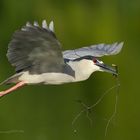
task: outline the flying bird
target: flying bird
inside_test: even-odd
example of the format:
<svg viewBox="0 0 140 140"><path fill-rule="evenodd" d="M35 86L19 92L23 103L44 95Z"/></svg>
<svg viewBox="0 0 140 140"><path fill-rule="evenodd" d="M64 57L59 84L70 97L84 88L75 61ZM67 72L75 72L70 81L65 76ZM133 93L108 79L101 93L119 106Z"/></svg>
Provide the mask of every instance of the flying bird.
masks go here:
<svg viewBox="0 0 140 140"><path fill-rule="evenodd" d="M4 81L0 84L9 84L14 83L15 85L8 89L0 92L0 96L3 96L25 85L38 84L44 84L48 85L51 84L55 85L67 83L74 82L82 81L88 79L93 72L97 71L108 72L117 75L117 71L112 67L108 66L97 58L107 55L114 55L118 54L121 50L124 42L119 43L109 44L104 44L92 45L72 50L61 51L61 43L57 40L54 30L54 25L52 20L48 26L45 19L44 21L43 19L41 27L36 21L32 24L28 22L21 29L16 31L13 35L12 39L8 46L7 56L8 60L11 64L11 65L15 67L16 74L15 74Z"/></svg>

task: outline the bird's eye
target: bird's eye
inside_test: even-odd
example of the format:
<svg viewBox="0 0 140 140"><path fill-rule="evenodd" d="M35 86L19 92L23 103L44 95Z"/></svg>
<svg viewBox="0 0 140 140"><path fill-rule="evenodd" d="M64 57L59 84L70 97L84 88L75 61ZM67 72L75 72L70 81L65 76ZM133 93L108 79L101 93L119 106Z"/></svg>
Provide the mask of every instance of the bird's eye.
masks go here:
<svg viewBox="0 0 140 140"><path fill-rule="evenodd" d="M95 58L93 58L93 62L96 63L97 63L97 59Z"/></svg>

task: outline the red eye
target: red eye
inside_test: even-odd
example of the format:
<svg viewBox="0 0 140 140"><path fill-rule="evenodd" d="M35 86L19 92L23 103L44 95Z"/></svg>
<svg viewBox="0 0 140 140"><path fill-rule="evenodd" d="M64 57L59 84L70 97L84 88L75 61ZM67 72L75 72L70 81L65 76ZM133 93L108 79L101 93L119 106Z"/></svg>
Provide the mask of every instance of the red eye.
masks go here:
<svg viewBox="0 0 140 140"><path fill-rule="evenodd" d="M97 59L95 58L93 58L93 62L96 63L97 63Z"/></svg>

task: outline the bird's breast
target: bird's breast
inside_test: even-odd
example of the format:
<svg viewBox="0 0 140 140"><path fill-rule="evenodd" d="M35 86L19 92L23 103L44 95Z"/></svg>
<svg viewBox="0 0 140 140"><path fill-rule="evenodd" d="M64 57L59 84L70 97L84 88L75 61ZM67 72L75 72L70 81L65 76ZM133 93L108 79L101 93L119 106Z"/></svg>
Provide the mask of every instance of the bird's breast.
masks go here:
<svg viewBox="0 0 140 140"><path fill-rule="evenodd" d="M74 77L71 76L67 74L63 73L49 73L35 74L31 74L28 72L24 72L19 78L20 81L24 81L28 84L37 84L42 83L47 84L51 84L55 85L60 84L72 82L74 81Z"/></svg>

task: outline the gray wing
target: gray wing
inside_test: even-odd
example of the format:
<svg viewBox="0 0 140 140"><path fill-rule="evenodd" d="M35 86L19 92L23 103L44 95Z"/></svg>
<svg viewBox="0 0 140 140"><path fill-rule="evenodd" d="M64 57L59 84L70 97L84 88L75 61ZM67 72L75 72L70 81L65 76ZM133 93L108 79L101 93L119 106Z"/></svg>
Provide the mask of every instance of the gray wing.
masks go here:
<svg viewBox="0 0 140 140"><path fill-rule="evenodd" d="M65 59L69 59L73 60L84 56L89 56L100 57L106 55L114 55L118 54L121 50L123 46L123 42L119 43L109 44L104 44L92 45L88 47L84 47L77 49L73 50L69 50L63 51L63 56Z"/></svg>
<svg viewBox="0 0 140 140"><path fill-rule="evenodd" d="M8 49L7 56L9 61L12 65L16 67L16 72L26 71L27 70L33 73L37 73L54 72L61 71L61 68L62 70L64 64L64 60L62 55L61 48L60 44L56 38L56 37L53 31L53 23L51 22L49 27L47 27L46 21L43 21L42 23L42 27L39 26L37 22L34 22L34 25L32 25L29 23L28 23L20 30L15 32L11 41L9 44Z"/></svg>

